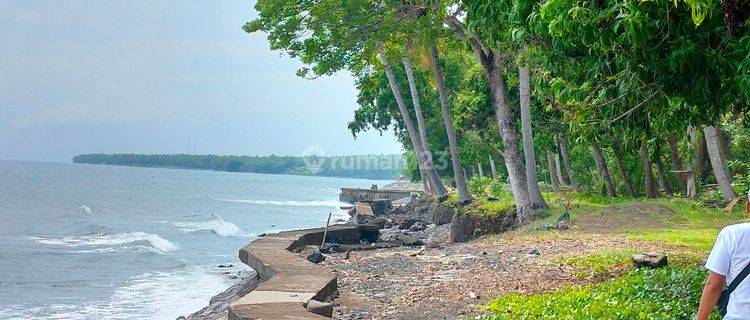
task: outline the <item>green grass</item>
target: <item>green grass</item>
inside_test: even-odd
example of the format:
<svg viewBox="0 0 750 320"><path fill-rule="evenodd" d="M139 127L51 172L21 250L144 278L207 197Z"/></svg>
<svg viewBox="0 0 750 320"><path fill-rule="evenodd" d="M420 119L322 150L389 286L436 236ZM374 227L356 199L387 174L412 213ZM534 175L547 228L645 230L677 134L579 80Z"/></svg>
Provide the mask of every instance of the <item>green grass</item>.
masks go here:
<svg viewBox="0 0 750 320"><path fill-rule="evenodd" d="M631 265L631 256L636 253L636 249L603 249L591 254L567 256L561 256L559 262L562 265L569 265L575 267L573 275L577 278L581 279L590 278L598 278L616 275L617 272Z"/></svg>
<svg viewBox="0 0 750 320"><path fill-rule="evenodd" d="M671 267L655 270L642 269L635 270L613 280L591 285L566 287L552 293L528 295L512 294L496 299L488 303L487 310L490 315L484 318L489 320L514 319L610 319L614 320L645 319L691 319L697 308L706 273L701 268L678 268ZM715 314L711 319L719 319Z"/></svg>

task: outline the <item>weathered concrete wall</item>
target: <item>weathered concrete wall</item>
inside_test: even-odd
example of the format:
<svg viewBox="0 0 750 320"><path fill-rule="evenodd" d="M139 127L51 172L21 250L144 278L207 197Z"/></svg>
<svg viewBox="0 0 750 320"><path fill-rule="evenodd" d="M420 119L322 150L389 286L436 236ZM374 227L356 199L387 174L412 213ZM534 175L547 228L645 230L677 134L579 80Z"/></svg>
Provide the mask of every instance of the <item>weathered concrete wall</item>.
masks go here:
<svg viewBox="0 0 750 320"><path fill-rule="evenodd" d="M413 193L423 194L423 191L401 190L371 189L352 188L341 188L340 201L348 203L363 202L373 200L396 200L408 197Z"/></svg>
<svg viewBox="0 0 750 320"><path fill-rule="evenodd" d="M229 305L229 319L326 319L324 317L308 312L305 307L311 299L324 302L334 295L337 288L336 276L325 268L310 262L297 254L305 245L321 244L324 228L317 228L277 233L257 239L239 251L240 260L254 269L262 281L256 289ZM329 228L326 238L328 242L347 243L358 243L363 239L374 240L378 235L377 226L365 225L334 225Z"/></svg>

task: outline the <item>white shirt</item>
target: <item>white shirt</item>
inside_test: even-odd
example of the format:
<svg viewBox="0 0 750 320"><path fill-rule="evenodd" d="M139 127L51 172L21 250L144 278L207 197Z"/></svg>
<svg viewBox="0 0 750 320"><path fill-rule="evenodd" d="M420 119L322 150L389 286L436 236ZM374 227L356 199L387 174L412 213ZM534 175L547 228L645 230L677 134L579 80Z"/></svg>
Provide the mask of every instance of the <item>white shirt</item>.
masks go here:
<svg viewBox="0 0 750 320"><path fill-rule="evenodd" d="M709 270L726 277L727 284L731 283L734 279L750 261L750 223L742 223L728 226L722 229L710 254L705 267ZM730 296L726 316L722 319L727 320L750 320L750 276L748 276L736 289Z"/></svg>

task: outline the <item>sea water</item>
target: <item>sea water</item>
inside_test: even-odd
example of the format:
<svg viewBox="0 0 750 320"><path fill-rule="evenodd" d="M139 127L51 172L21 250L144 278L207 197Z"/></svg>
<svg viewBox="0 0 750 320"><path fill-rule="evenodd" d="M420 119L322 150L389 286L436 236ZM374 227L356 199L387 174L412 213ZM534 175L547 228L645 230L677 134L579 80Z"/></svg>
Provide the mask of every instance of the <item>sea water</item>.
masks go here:
<svg viewBox="0 0 750 320"><path fill-rule="evenodd" d="M260 234L290 229L323 226L330 211L333 219L348 218L337 196L340 187L368 187L389 182L355 179L238 173L172 169L122 167L94 165L0 161L0 319L173 319L196 311L207 305L210 298L238 281L233 275L248 269L237 258L237 251Z"/></svg>

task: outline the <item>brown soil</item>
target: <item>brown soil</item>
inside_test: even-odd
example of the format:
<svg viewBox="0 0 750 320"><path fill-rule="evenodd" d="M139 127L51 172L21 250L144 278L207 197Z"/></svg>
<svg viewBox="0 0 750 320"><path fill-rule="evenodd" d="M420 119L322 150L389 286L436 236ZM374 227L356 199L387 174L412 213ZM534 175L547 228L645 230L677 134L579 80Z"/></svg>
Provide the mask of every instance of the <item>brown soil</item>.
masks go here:
<svg viewBox="0 0 750 320"><path fill-rule="evenodd" d="M508 293L536 293L550 291L561 286L599 281L604 279L580 279L574 276L574 267L560 264L560 256L591 253L601 249L636 248L643 251L660 249L657 244L629 240L613 231L631 227L653 226L662 217L673 213L669 208L660 205L638 203L608 207L605 214L592 214L584 216L568 231L518 231L459 244L445 243L424 248L398 248L350 253L349 260L342 254L333 255L321 264L338 274L339 295L334 315L338 319L444 319L467 318L481 313L481 306L494 297Z"/></svg>

